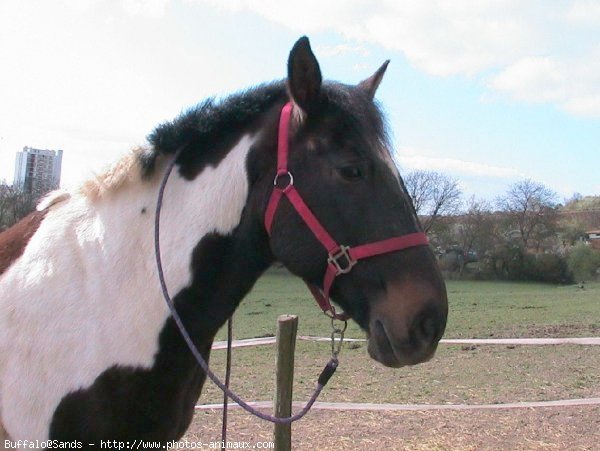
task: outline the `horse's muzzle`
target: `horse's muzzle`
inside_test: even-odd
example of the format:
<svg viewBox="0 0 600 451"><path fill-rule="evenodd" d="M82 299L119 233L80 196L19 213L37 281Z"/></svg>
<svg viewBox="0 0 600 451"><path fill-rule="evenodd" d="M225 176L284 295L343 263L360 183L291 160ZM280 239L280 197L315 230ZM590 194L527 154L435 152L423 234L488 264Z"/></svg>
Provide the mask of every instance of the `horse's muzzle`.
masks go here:
<svg viewBox="0 0 600 451"><path fill-rule="evenodd" d="M385 298L373 305L370 316L369 329L368 352L372 358L389 367L399 367L421 363L430 359L434 354L445 329L448 309L445 293L436 293L439 297L428 296L424 298L420 296L424 293L432 295L431 291L423 288L414 290L407 290L403 286L404 290L390 290ZM415 297L410 294L420 295Z"/></svg>

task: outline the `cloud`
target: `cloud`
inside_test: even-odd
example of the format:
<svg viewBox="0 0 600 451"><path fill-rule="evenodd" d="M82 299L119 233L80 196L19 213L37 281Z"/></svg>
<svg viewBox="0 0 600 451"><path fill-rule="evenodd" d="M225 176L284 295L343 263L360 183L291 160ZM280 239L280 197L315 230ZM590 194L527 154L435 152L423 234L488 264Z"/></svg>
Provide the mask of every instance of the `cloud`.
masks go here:
<svg viewBox="0 0 600 451"><path fill-rule="evenodd" d="M506 8L516 10L520 2L504 1L469 2L458 0L448 2L385 0L374 2L366 0L344 0L289 2L274 0L235 0L224 2L213 0L195 0L224 8L232 12L251 11L300 33L334 30L351 40L381 45L386 48L403 52L414 65L434 75L473 74L492 66L499 60L505 62L515 48L526 48L532 45L534 34L521 18L506 13Z"/></svg>
<svg viewBox="0 0 600 451"><path fill-rule="evenodd" d="M548 57L527 57L519 60L509 66L497 75L490 79L490 86L497 90L509 92L519 100L548 102L549 101L558 101L565 98L566 94L565 79L565 74L559 63L553 59Z"/></svg>
<svg viewBox="0 0 600 451"><path fill-rule="evenodd" d="M457 159L425 156L417 150L409 148L400 148L395 158L401 166L410 170L426 170L444 172L459 176L491 177L491 178L512 180L522 178L527 178L526 175L514 168L496 166Z"/></svg>
<svg viewBox="0 0 600 451"><path fill-rule="evenodd" d="M346 43L335 45L324 45L318 46L315 50L317 54L321 57L331 57L354 53L359 55L363 57L367 57L370 53L368 49L363 45L354 45Z"/></svg>
<svg viewBox="0 0 600 451"><path fill-rule="evenodd" d="M505 192L509 185L518 181L533 177L513 167L498 166L453 158L429 156L425 150L406 147L402 147L395 155L395 160L400 168L403 176L409 171L416 170L436 171L456 178L465 198L471 195L475 195L479 198L492 199ZM562 189L561 193L568 193Z"/></svg>
<svg viewBox="0 0 600 451"><path fill-rule="evenodd" d="M495 90L506 93L514 99L534 103L556 103L565 110L577 115L586 116L600 116L600 50L584 65L571 58L560 59L552 57L528 57L518 60L490 79L488 84Z"/></svg>
<svg viewBox="0 0 600 451"><path fill-rule="evenodd" d="M581 1L576 1L571 4L567 12L567 18L573 22L586 23L597 27L600 22L600 3L596 0L579 0Z"/></svg>
<svg viewBox="0 0 600 451"><path fill-rule="evenodd" d="M299 33L334 31L348 40L347 48L374 43L390 50L402 52L411 64L429 74L440 76L462 75L472 77L481 77L489 88L518 101L556 104L567 112L585 116L600 117L600 49L600 4L594 0L555 2L507 0L483 0L475 2L467 0L440 1L384 0L374 2L367 0L306 0L302 2L287 2L279 0L233 0L225 2L214 0L190 0L214 5L233 12L250 11Z"/></svg>
<svg viewBox="0 0 600 451"><path fill-rule="evenodd" d="M165 13L169 0L123 0L123 7L126 13L133 16L138 15L153 17L162 17Z"/></svg>

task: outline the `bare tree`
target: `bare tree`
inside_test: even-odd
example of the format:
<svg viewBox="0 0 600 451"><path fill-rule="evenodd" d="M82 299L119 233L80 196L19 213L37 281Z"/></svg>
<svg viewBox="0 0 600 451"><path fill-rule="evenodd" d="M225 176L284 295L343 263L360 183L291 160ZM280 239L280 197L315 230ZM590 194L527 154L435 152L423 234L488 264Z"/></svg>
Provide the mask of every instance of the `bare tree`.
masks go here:
<svg viewBox="0 0 600 451"><path fill-rule="evenodd" d="M0 186L0 232L9 226L8 225L11 221L10 216L12 216L11 197L9 194L10 187L3 182Z"/></svg>
<svg viewBox="0 0 600 451"><path fill-rule="evenodd" d="M409 194L413 201L417 214L422 218L423 226L426 232L430 231L440 216L454 214L458 210L460 203L461 191L457 180L444 174L433 171L415 170L410 172L403 178Z"/></svg>
<svg viewBox="0 0 600 451"><path fill-rule="evenodd" d="M19 190L12 186L9 186L5 184L0 184L0 231L9 228L32 211L35 207L35 201L31 194Z"/></svg>
<svg viewBox="0 0 600 451"><path fill-rule="evenodd" d="M461 217L460 225L457 228L457 232L459 243L464 252L468 254L472 251L476 251L481 255L493 246L494 238L494 220L492 216L491 207L488 201L471 196L467 201L465 207L465 212Z"/></svg>
<svg viewBox="0 0 600 451"><path fill-rule="evenodd" d="M518 238L525 249L532 245L539 247L542 241L555 234L557 194L542 184L533 181L529 179L511 185L505 196L497 198L497 206L507 214L508 225L518 232Z"/></svg>

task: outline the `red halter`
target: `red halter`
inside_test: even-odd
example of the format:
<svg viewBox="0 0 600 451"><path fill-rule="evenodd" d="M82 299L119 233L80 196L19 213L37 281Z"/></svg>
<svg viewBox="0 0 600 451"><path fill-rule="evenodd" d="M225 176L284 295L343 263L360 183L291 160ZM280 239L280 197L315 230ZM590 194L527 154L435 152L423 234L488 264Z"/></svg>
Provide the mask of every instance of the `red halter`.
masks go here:
<svg viewBox="0 0 600 451"><path fill-rule="evenodd" d="M349 273L358 260L378 255L418 246L427 246L429 242L426 234L418 232L352 247L338 244L331 236L314 215L295 188L293 177L287 166L289 135L289 123L293 104L287 103L283 108L280 116L278 138L277 171L274 181L274 187L265 214L265 227L270 236L273 219L282 196L286 196L288 200L328 253L327 267L324 277L322 290L307 282L309 288L323 312L334 319L345 320L349 318L345 313L337 314L335 308L330 302L329 293L335 278L339 275ZM288 177L288 184L281 188L278 184L280 177Z"/></svg>

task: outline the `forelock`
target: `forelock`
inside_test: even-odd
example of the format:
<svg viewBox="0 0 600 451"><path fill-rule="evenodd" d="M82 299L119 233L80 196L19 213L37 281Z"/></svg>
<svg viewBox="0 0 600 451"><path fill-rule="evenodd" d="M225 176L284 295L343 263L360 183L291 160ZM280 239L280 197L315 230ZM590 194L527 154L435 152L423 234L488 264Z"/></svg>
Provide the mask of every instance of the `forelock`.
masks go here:
<svg viewBox="0 0 600 451"><path fill-rule="evenodd" d="M348 127L357 133L369 143L368 152L376 152L378 157L387 160L391 159L390 147L387 130L387 124L377 102L373 101L364 91L359 88L335 82L326 82L323 86L324 101L333 112L338 120L342 121Z"/></svg>

